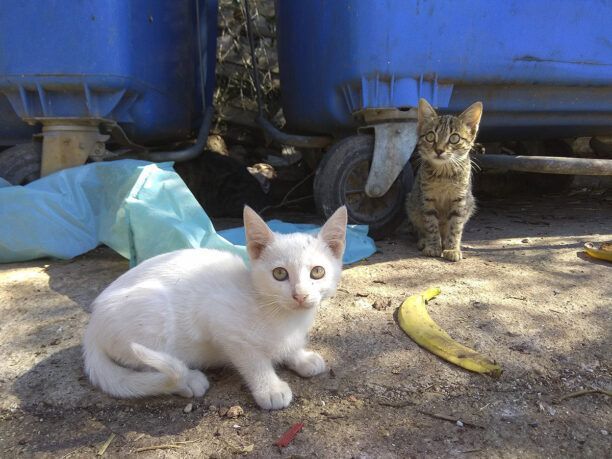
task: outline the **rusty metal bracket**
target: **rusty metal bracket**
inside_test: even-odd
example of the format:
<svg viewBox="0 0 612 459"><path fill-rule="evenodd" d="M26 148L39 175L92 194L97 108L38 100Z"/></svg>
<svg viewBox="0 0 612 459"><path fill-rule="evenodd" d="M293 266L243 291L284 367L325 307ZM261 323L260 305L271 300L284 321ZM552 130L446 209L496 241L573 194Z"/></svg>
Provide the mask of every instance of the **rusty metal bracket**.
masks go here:
<svg viewBox="0 0 612 459"><path fill-rule="evenodd" d="M42 131L43 141L41 171L43 177L59 170L84 164L89 157L102 154L105 150L105 143L109 136L100 133L98 126L83 125L55 122L44 125Z"/></svg>
<svg viewBox="0 0 612 459"><path fill-rule="evenodd" d="M412 155L418 139L416 119L410 119L402 122L396 122L376 124L361 129L373 129L375 140L373 158L365 190L367 195L374 198L383 196L391 187Z"/></svg>

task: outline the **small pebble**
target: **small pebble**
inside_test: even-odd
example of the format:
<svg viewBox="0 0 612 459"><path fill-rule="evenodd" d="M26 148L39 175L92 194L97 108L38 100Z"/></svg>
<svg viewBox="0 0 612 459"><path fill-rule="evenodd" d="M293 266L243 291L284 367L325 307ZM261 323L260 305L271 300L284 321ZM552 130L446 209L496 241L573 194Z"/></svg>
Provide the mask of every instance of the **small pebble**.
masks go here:
<svg viewBox="0 0 612 459"><path fill-rule="evenodd" d="M184 407L183 412L185 413L189 413L191 412L193 408L193 404L191 403L189 403Z"/></svg>
<svg viewBox="0 0 612 459"><path fill-rule="evenodd" d="M391 305L391 300L377 300L373 303L372 307L377 310L379 311L388 309Z"/></svg>
<svg viewBox="0 0 612 459"><path fill-rule="evenodd" d="M600 433L605 436L609 435L608 434L608 431L604 429L600 430Z"/></svg>
<svg viewBox="0 0 612 459"><path fill-rule="evenodd" d="M208 408L209 411L216 412L218 409L218 407L214 405L210 405Z"/></svg>
<svg viewBox="0 0 612 459"><path fill-rule="evenodd" d="M237 405L230 407L225 414L228 418L236 418L244 414L244 412L243 408L238 405Z"/></svg>
<svg viewBox="0 0 612 459"><path fill-rule="evenodd" d="M526 239L522 239L521 242L524 243L529 243L530 241L529 239L525 238Z"/></svg>
<svg viewBox="0 0 612 459"><path fill-rule="evenodd" d="M374 302L365 298L358 298L354 303L356 307L359 307L369 309L372 307Z"/></svg>
<svg viewBox="0 0 612 459"><path fill-rule="evenodd" d="M457 426L462 427L464 426L463 422L459 420L457 420L456 423Z"/></svg>

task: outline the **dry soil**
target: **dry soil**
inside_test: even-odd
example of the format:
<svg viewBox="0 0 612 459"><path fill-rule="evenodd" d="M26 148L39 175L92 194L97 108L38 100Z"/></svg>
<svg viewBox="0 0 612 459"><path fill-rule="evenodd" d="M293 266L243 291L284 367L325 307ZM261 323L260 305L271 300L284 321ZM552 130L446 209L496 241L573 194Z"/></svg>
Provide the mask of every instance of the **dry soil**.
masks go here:
<svg viewBox="0 0 612 459"><path fill-rule="evenodd" d="M70 261L45 260L0 266L0 457L93 457L113 433L105 457L214 457L245 455L256 457L459 457L463 458L566 457L611 457L612 413L610 398L598 392L562 400L564 396L585 389L612 389L610 350L612 289L612 264L588 258L581 249L584 242L612 240L612 205L599 197L559 196L518 201L509 199L484 202L466 230L464 245L466 258L458 264L422 257L404 232L379 244L380 252L365 261L346 267L338 295L321 309L311 335L311 345L325 357L333 371L307 381L281 368L280 373L292 386L296 399L286 411L266 412L258 409L237 375L230 368L209 373L213 385L203 399L188 400L172 396L129 401L112 399L92 388L83 374L80 341L89 313L90 301L129 266L125 260L104 247ZM441 360L415 345L397 326L393 313L405 297L431 286L441 286L442 294L428 305L433 318L456 339L491 356L503 365L504 373L498 380L464 371ZM272 443L297 421L305 424L291 445L281 450ZM232 419L223 414L233 405L241 405L245 414ZM140 448L166 446L143 452ZM461 422L434 417L439 414ZM193 410L183 412L190 401Z"/></svg>

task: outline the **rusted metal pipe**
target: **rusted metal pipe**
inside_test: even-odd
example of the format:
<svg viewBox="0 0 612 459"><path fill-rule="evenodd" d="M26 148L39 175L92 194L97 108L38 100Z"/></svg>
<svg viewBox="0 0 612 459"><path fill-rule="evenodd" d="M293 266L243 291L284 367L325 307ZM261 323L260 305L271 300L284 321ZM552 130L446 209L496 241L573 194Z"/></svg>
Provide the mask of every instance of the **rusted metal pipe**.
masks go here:
<svg viewBox="0 0 612 459"><path fill-rule="evenodd" d="M172 151L156 151L147 153L143 158L151 161L158 162L172 161L176 162L187 161L200 155L205 149L214 111L212 107L208 107L205 111L202 123L200 127L196 141L194 144L182 150Z"/></svg>
<svg viewBox="0 0 612 459"><path fill-rule="evenodd" d="M327 146L332 143L333 139L331 137L323 136L312 136L288 134L278 129L263 116L258 116L256 121L268 136L280 144L306 148L322 148Z"/></svg>
<svg viewBox="0 0 612 459"><path fill-rule="evenodd" d="M490 154L486 154L472 157L482 169L494 169L504 171L515 171L554 174L581 175L608 176L612 176L612 160L602 159L579 158L532 156L517 156Z"/></svg>

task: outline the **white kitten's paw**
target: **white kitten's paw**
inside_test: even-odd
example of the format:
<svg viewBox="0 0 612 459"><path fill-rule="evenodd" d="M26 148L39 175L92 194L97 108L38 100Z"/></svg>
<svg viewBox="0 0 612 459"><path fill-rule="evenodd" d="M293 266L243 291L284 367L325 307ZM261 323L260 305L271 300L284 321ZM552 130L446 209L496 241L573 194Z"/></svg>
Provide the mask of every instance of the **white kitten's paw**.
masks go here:
<svg viewBox="0 0 612 459"><path fill-rule="evenodd" d="M462 258L462 253L460 250L448 249L449 250L444 250L442 253L442 257L447 260L455 262L460 261Z"/></svg>
<svg viewBox="0 0 612 459"><path fill-rule="evenodd" d="M278 380L265 390L252 393L257 404L263 409L270 410L274 410L286 408L292 400L292 392L288 384L282 380Z"/></svg>
<svg viewBox="0 0 612 459"><path fill-rule="evenodd" d="M210 385L208 380L202 372L198 370L190 370L185 379L184 383L176 393L181 396L186 398L197 397L201 397L205 394L208 389Z"/></svg>
<svg viewBox="0 0 612 459"><path fill-rule="evenodd" d="M299 361L291 362L290 368L303 377L311 377L325 372L327 368L324 360L317 352L307 351L303 357Z"/></svg>

